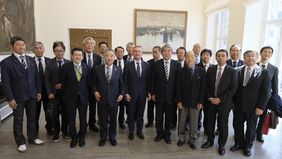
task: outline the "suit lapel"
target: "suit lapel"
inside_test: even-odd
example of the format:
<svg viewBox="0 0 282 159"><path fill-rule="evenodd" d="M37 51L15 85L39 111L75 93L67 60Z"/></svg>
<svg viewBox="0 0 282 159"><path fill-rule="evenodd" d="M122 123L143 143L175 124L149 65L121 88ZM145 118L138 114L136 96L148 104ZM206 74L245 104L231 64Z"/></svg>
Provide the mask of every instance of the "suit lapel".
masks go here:
<svg viewBox="0 0 282 159"><path fill-rule="evenodd" d="M71 66L70 70L71 68L71 76L75 79L77 80L75 81L78 81L76 76L75 69L73 62L72 62ZM65 64L64 63L64 65L65 65Z"/></svg>

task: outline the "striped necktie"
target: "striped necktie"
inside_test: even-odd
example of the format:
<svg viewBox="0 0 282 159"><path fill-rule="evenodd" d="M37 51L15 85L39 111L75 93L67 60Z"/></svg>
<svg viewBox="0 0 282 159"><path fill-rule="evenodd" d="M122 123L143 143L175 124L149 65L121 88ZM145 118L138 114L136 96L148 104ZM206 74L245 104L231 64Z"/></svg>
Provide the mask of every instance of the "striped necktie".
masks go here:
<svg viewBox="0 0 282 159"><path fill-rule="evenodd" d="M165 61L165 66L164 64L165 72L166 80L170 79L169 78L169 73L168 66L169 62L167 61Z"/></svg>

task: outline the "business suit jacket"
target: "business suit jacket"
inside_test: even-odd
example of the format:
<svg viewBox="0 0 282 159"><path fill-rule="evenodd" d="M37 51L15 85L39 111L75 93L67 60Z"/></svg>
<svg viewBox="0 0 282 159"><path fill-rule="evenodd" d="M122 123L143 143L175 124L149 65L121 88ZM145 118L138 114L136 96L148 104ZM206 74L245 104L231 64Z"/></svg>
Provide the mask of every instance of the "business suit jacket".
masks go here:
<svg viewBox="0 0 282 159"><path fill-rule="evenodd" d="M124 61L130 62L132 61L128 61L128 55L124 55L123 57ZM131 57L132 59L133 61L133 56Z"/></svg>
<svg viewBox="0 0 282 159"><path fill-rule="evenodd" d="M135 70L135 65L134 61L129 62L125 65L123 75L125 91L125 94L129 94L133 100L137 98L139 94L142 97L147 97L147 96L149 92L149 84L150 76L149 71L150 67L148 63L141 60L141 65L142 69L141 76L142 77L138 78L136 68Z"/></svg>
<svg viewBox="0 0 282 159"><path fill-rule="evenodd" d="M268 70L269 75L271 82L271 93L274 94L278 94L278 72L279 72L277 67L269 63L268 64L268 65L266 69ZM257 63L258 65L260 64L258 63Z"/></svg>
<svg viewBox="0 0 282 159"><path fill-rule="evenodd" d="M55 94L57 93L57 90L55 89L55 85L59 83L60 83L60 73L58 69L58 64L56 58L51 59L48 63L47 63L45 71L45 78L46 90L48 95L52 93ZM64 64L70 63L70 61L65 59L62 60L64 60Z"/></svg>
<svg viewBox="0 0 282 159"><path fill-rule="evenodd" d="M113 64L116 66L118 66L117 62L117 58L116 60L114 60ZM129 62L123 59L124 63L124 66Z"/></svg>
<svg viewBox="0 0 282 159"><path fill-rule="evenodd" d="M255 64L255 68L246 86L245 87L243 86L244 78L244 72L246 68L246 66L245 66L238 68L238 87L235 96L234 95L235 101L234 99L235 105L235 111L236 109L244 113L254 113L256 108L258 108L262 110L264 110L270 96L270 78L266 69L263 69L256 65Z"/></svg>
<svg viewBox="0 0 282 159"><path fill-rule="evenodd" d="M41 82L41 86L45 88L45 81L46 68L47 64L51 59L47 57L44 56L45 68L44 72L45 70L44 75L44 80L42 81ZM40 69L39 71L39 65L37 68L39 73ZM35 57L34 58L35 60Z"/></svg>
<svg viewBox="0 0 282 159"><path fill-rule="evenodd" d="M105 71L105 64L102 64L95 69L94 78L93 83L94 81L94 87L93 92L94 92L98 91L101 97L101 100L97 103L103 105L118 106L118 102L115 100L117 99L119 95L123 95L124 94L123 81L122 72L120 68L114 65L112 71L111 79L109 85L106 78Z"/></svg>
<svg viewBox="0 0 282 159"><path fill-rule="evenodd" d="M174 60L171 59L170 64L170 69L168 82L166 79L164 64L164 60L162 59L160 60L155 62L154 65L153 69L154 69L152 74L151 93L152 95L156 95L156 102L159 103L163 103L167 102L167 104L174 104L175 102L176 81L176 74L179 67L180 69L180 64Z"/></svg>
<svg viewBox="0 0 282 159"><path fill-rule="evenodd" d="M204 102L205 82L205 70L199 67L195 66L194 70L192 75L191 72L187 67L180 68L177 72L176 95L176 101L178 102L182 102L183 105L187 107L197 108L197 104L199 103L203 104Z"/></svg>
<svg viewBox="0 0 282 159"><path fill-rule="evenodd" d="M244 65L244 61L240 59L239 59L236 67L240 67L240 66ZM231 59L228 59L226 62L226 64L232 67L233 64Z"/></svg>
<svg viewBox="0 0 282 159"><path fill-rule="evenodd" d="M62 90L63 98L66 103L77 103L77 98L79 95L81 103L81 104L86 105L88 102L88 92L90 85L90 68L85 63L81 63L82 73L80 81L78 81L75 72L75 67L73 62L68 63L63 65L62 74L62 78L61 76L62 82Z"/></svg>
<svg viewBox="0 0 282 159"><path fill-rule="evenodd" d="M14 99L18 102L24 102L31 98L36 99L38 93L41 93L41 89L40 78L34 58L31 57L27 55L25 55L26 59L27 69L26 70L18 59L13 53L12 55L4 59L1 63L1 79L3 86L3 91L5 95L7 101L10 101Z"/></svg>
<svg viewBox="0 0 282 159"><path fill-rule="evenodd" d="M93 67L90 69L97 67L95 66L101 65L101 60L102 62L101 56L96 54L96 53L93 52L92 60L93 62ZM82 62L86 64L87 64L86 57L87 56L88 56L86 52L83 53L84 55Z"/></svg>
<svg viewBox="0 0 282 159"><path fill-rule="evenodd" d="M221 102L218 107L220 111L221 110L228 110L232 108L234 104L233 103L232 98L236 91L237 87L237 72L231 66L227 65L225 65L225 67L222 73L221 79L218 85L217 93L217 97L220 98ZM217 71L218 65L216 65L214 66L209 68L206 75L206 95L207 99L211 97L215 97L215 84L217 75Z"/></svg>
<svg viewBox="0 0 282 159"><path fill-rule="evenodd" d="M199 62L201 63L196 64L196 66L204 69L205 71L205 68L203 62ZM215 65L210 63L209 62L209 67L207 68L213 67Z"/></svg>

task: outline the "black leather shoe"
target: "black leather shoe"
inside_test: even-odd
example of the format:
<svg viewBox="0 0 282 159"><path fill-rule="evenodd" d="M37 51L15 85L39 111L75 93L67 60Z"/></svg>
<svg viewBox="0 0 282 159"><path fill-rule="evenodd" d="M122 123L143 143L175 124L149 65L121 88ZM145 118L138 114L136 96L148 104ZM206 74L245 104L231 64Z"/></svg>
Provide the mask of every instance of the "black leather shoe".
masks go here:
<svg viewBox="0 0 282 159"><path fill-rule="evenodd" d="M117 141L114 139L110 139L110 142L112 146L116 146L117 145Z"/></svg>
<svg viewBox="0 0 282 159"><path fill-rule="evenodd" d="M238 150L243 149L238 145L233 145L230 149L230 151L234 152L235 151L240 151Z"/></svg>
<svg viewBox="0 0 282 159"><path fill-rule="evenodd" d="M225 153L225 148L223 147L219 147L218 151L219 155L223 156Z"/></svg>
<svg viewBox="0 0 282 159"><path fill-rule="evenodd" d="M213 142L208 141L202 145L201 148L208 148L212 146L213 146Z"/></svg>
<svg viewBox="0 0 282 159"><path fill-rule="evenodd" d="M100 139L99 144L99 146L104 146L106 141L106 139Z"/></svg>
<svg viewBox="0 0 282 159"><path fill-rule="evenodd" d="M171 140L168 136L168 138L164 138L165 142L165 143L170 144L171 144Z"/></svg>
<svg viewBox="0 0 282 159"><path fill-rule="evenodd" d="M243 153L244 153L244 155L248 157L249 156L251 156L251 149L247 148L248 149L245 149Z"/></svg>
<svg viewBox="0 0 282 159"><path fill-rule="evenodd" d="M130 140L134 140L134 134L132 133L130 133L128 139Z"/></svg>
<svg viewBox="0 0 282 159"><path fill-rule="evenodd" d="M63 138L67 139L71 139L70 134L68 133L64 133L62 134Z"/></svg>
<svg viewBox="0 0 282 159"><path fill-rule="evenodd" d="M85 140L84 139L80 139L79 141L79 145L80 147L84 147L85 145Z"/></svg>
<svg viewBox="0 0 282 159"><path fill-rule="evenodd" d="M188 143L192 150L193 148L193 150L197 149L195 144L190 142L188 142Z"/></svg>
<svg viewBox="0 0 282 159"><path fill-rule="evenodd" d="M263 143L264 143L264 139L262 135L257 135L257 137L256 138L258 142Z"/></svg>
<svg viewBox="0 0 282 159"><path fill-rule="evenodd" d="M144 126L147 128L152 127L154 125L152 123L148 123Z"/></svg>
<svg viewBox="0 0 282 159"><path fill-rule="evenodd" d="M140 133L137 133L137 135L140 139L144 140L145 138L142 132L138 132Z"/></svg>
<svg viewBox="0 0 282 159"><path fill-rule="evenodd" d="M156 142L158 142L162 140L163 136L159 135L157 135L154 140Z"/></svg>
<svg viewBox="0 0 282 159"><path fill-rule="evenodd" d="M120 128L124 130L125 128L126 130L126 126L123 124L119 125Z"/></svg>
<svg viewBox="0 0 282 159"><path fill-rule="evenodd" d="M70 148L72 148L76 147L77 143L77 140L71 140L70 144Z"/></svg>
<svg viewBox="0 0 282 159"><path fill-rule="evenodd" d="M180 141L180 139L177 143L178 146L183 146L185 142L186 141Z"/></svg>
<svg viewBox="0 0 282 159"><path fill-rule="evenodd" d="M99 128L95 125L91 126L90 125L89 129L95 132L99 132Z"/></svg>

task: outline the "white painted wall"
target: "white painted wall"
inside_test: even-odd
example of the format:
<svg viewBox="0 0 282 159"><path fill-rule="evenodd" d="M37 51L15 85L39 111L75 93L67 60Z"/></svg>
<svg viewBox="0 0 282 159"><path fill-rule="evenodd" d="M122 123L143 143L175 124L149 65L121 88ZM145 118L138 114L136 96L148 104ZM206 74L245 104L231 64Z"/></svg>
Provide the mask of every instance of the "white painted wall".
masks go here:
<svg viewBox="0 0 282 159"><path fill-rule="evenodd" d="M52 47L52 43L57 40L61 40L66 44L67 48L65 57L69 58L69 37L68 28L83 28L106 29L112 29L112 46L115 47L119 45L125 46L127 42L134 40L134 9L148 9L171 10L189 11L188 12L187 42L186 47L191 50L193 44L197 42L202 43L203 35L204 15L204 11L206 0L160 0L102 0L56 0L35 0L35 14L36 36L36 40L41 40L45 45L47 57L53 57ZM152 55L145 55L143 59L149 59Z"/></svg>

